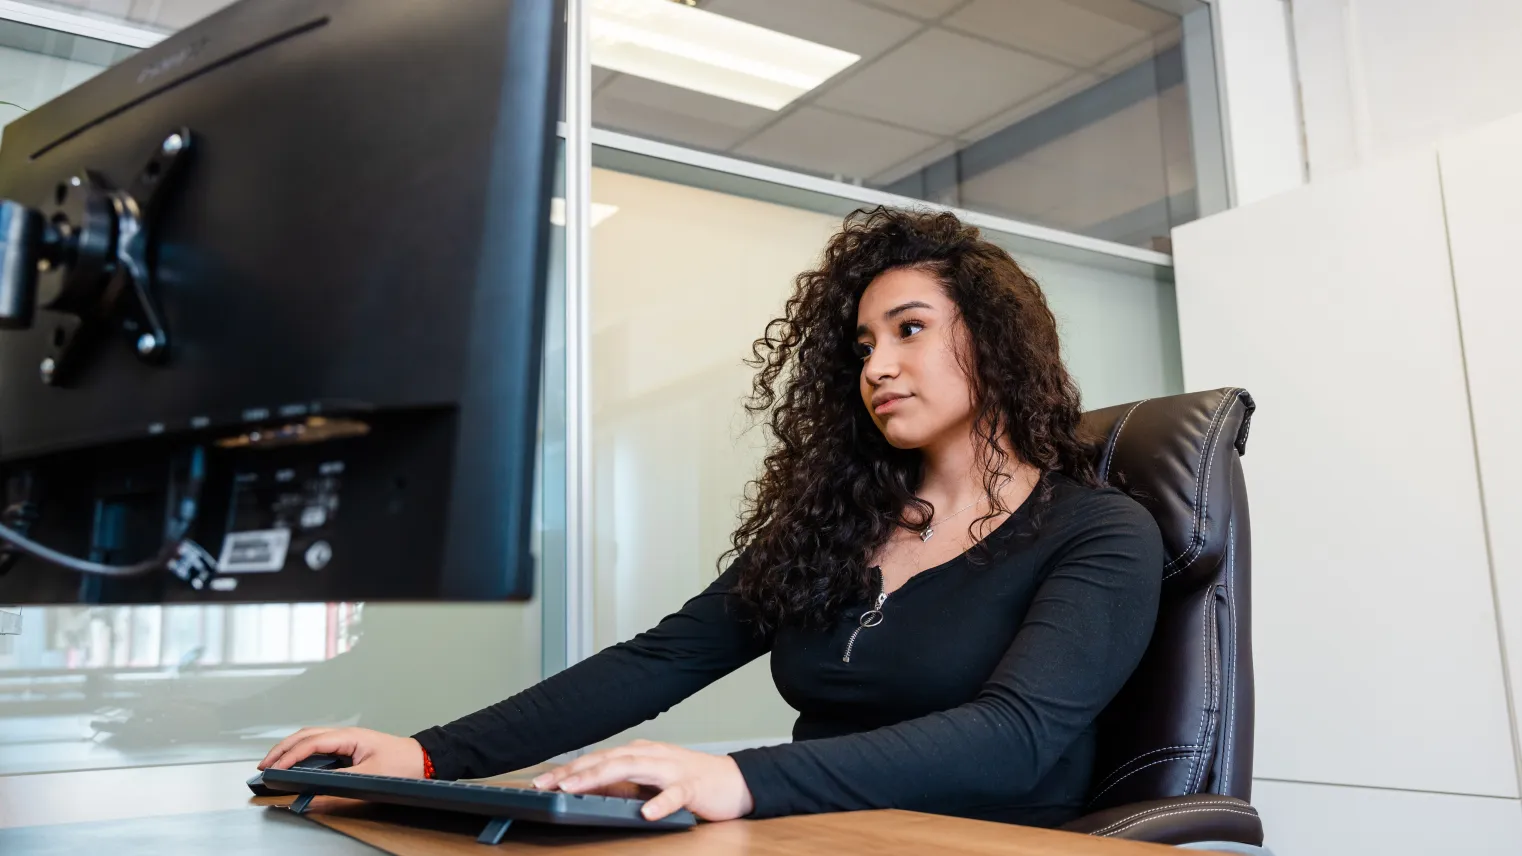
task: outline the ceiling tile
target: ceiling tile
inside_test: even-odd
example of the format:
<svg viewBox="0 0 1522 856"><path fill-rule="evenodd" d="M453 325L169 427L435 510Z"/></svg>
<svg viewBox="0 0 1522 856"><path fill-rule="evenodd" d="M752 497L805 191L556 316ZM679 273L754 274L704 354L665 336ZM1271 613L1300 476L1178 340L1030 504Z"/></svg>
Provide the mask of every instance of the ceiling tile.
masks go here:
<svg viewBox="0 0 1522 856"><path fill-rule="evenodd" d="M1147 99L1089 124L1072 133L1037 150L1049 163L1068 163L1073 170L1085 169L1106 176L1108 180L1127 182L1160 196L1166 192L1163 169L1165 161L1158 103L1156 99Z"/></svg>
<svg viewBox="0 0 1522 856"><path fill-rule="evenodd" d="M1045 212L1041 216L1041 222L1054 227L1082 233L1091 232L1094 227L1165 199L1162 194L1118 182L1105 185L1101 193L1073 195L1066 206Z"/></svg>
<svg viewBox="0 0 1522 856"><path fill-rule="evenodd" d="M922 25L919 21L848 0L717 0L703 5L705 10L789 35L860 55L863 63L880 54L905 38Z"/></svg>
<svg viewBox="0 0 1522 856"><path fill-rule="evenodd" d="M966 0L868 0L872 5L887 8L923 19L931 19L938 18L956 7Z"/></svg>
<svg viewBox="0 0 1522 856"><path fill-rule="evenodd" d="M955 140L947 140L893 165L870 177L867 183L873 186L882 187L893 184L901 179L930 165L955 155L960 146Z"/></svg>
<svg viewBox="0 0 1522 856"><path fill-rule="evenodd" d="M1148 99L1097 121L1003 165L963 179L963 206L1034 217L1040 222L1064 228L1081 229L1134 210L1193 185L1182 183L1177 160L1165 157L1158 99Z"/></svg>
<svg viewBox="0 0 1522 856"><path fill-rule="evenodd" d="M1020 122L1095 85L1100 78L1085 72L1078 72L1042 92L961 133L959 137L965 142L974 142Z"/></svg>
<svg viewBox="0 0 1522 856"><path fill-rule="evenodd" d="M1094 73L1106 78L1121 73L1158 55L1177 45L1180 39L1181 31L1175 29L1145 37L1104 60L1093 69Z"/></svg>
<svg viewBox="0 0 1522 856"><path fill-rule="evenodd" d="M1093 192L1098 189L1082 187L1082 176L1054 166L1033 155L1027 155L964 180L960 185L960 207L990 212L1017 219L1036 220L1045 212L1067 205L1075 194L1085 191Z"/></svg>
<svg viewBox="0 0 1522 856"><path fill-rule="evenodd" d="M1172 159L1166 166L1165 171L1168 194L1170 197L1195 190L1197 179L1193 159Z"/></svg>
<svg viewBox="0 0 1522 856"><path fill-rule="evenodd" d="M940 136L952 136L1021 101L1027 100L1072 73L1067 68L1009 49L939 29L930 29L856 72L820 95L817 101L822 106L885 121Z"/></svg>
<svg viewBox="0 0 1522 856"><path fill-rule="evenodd" d="M1066 159L1061 158L1060 153L1042 151L1034 157L1056 176L1066 180L1069 186L1062 205L1040 212L1039 223L1085 233L1097 225L1166 199L1168 195L1162 162L1152 163L1144 173L1138 173L1135 160L1095 161L1076 152ZM1120 154L1123 144L1111 143L1111 149Z"/></svg>
<svg viewBox="0 0 1522 856"><path fill-rule="evenodd" d="M872 176L941 142L935 137L805 105L794 111L736 149L735 153L745 157L820 173L853 178Z"/></svg>
<svg viewBox="0 0 1522 856"><path fill-rule="evenodd" d="M1069 5L1082 8L1134 28L1150 32L1159 32L1179 26L1180 18L1136 0L1062 0Z"/></svg>
<svg viewBox="0 0 1522 856"><path fill-rule="evenodd" d="M1196 183L1194 168L1193 143L1189 121L1187 91L1183 84L1161 92L1157 98L1161 128L1161 140L1165 161L1166 185L1170 196L1193 189Z"/></svg>
<svg viewBox="0 0 1522 856"><path fill-rule="evenodd" d="M625 74L611 79L593 96L592 119L596 126L706 149L723 151L727 149L750 132L775 117L776 112Z"/></svg>
<svg viewBox="0 0 1522 856"><path fill-rule="evenodd" d="M1056 0L976 0L945 19L941 25L994 40L1081 68L1092 67L1148 35L1147 31L1131 27L1085 9Z"/></svg>

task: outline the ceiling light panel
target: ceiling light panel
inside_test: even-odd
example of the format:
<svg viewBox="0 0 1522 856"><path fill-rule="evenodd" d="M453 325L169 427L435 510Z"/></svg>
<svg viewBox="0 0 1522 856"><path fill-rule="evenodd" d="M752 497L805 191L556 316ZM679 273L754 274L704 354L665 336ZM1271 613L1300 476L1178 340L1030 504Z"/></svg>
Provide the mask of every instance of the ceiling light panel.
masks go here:
<svg viewBox="0 0 1522 856"><path fill-rule="evenodd" d="M859 60L858 55L667 0L592 0L590 30L592 65L771 110L779 110Z"/></svg>

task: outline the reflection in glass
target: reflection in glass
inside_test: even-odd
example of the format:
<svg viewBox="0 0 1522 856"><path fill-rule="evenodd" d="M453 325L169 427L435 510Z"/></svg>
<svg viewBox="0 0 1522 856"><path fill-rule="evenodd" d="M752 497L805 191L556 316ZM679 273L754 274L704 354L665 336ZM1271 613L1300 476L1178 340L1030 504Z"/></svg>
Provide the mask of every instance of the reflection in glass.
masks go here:
<svg viewBox="0 0 1522 856"><path fill-rule="evenodd" d="M106 68L135 53L133 48L41 28L8 20L0 20L0 124L5 124L98 74Z"/></svg>
<svg viewBox="0 0 1522 856"><path fill-rule="evenodd" d="M600 61L594 44L593 122L596 126L1118 242L1166 250L1170 228L1199 216L1194 126L1212 127L1213 98L1191 90L1214 87L1211 81L1190 81L1214 61L1185 63L1186 50L1209 51L1209 26L1187 28L1197 45L1186 43L1183 19L1139 0L979 0L888 4L863 0L703 0L701 10L749 25L760 32L789 36L849 52L860 59L830 77L809 77L812 87L780 107L759 106L755 99L723 96L668 74L631 73L628 64ZM1185 1L1174 6L1208 17L1208 6ZM590 13L595 34L599 18L595 3Z"/></svg>
<svg viewBox="0 0 1522 856"><path fill-rule="evenodd" d="M222 8L230 5L236 0L46 0L48 5L67 7L89 17L121 22L167 33L181 29Z"/></svg>

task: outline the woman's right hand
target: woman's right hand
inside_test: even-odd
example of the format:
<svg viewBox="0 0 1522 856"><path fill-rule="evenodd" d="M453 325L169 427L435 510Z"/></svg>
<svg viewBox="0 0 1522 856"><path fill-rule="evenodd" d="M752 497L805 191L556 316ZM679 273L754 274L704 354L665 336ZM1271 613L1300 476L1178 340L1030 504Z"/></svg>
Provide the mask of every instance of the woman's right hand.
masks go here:
<svg viewBox="0 0 1522 856"><path fill-rule="evenodd" d="M314 754L344 755L352 759L352 766L344 769L350 772L416 778L424 778L424 754L421 745L411 737L400 737L364 728L308 728L297 731L274 746L258 765L258 769L285 769Z"/></svg>

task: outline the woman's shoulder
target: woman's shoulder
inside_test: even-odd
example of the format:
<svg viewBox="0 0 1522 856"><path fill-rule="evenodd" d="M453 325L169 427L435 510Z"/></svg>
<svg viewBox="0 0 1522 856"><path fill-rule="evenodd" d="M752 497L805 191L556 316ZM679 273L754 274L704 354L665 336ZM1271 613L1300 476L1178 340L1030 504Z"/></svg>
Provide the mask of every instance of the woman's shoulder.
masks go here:
<svg viewBox="0 0 1522 856"><path fill-rule="evenodd" d="M1120 534L1128 531L1135 537L1155 544L1161 550L1161 535L1152 514L1139 502L1121 490L1111 486L1088 486L1060 473L1049 474L1052 490L1038 530L1046 529L1048 535L1056 539L1068 540L1075 535L1103 532Z"/></svg>
<svg viewBox="0 0 1522 856"><path fill-rule="evenodd" d="M1014 555L1025 554L1025 561L1035 561L1041 578L1074 559L1089 573L1098 572L1108 577L1118 574L1139 592L1159 585L1165 552L1161 534L1153 517L1142 504L1119 489L1107 486L1088 486L1061 474L1048 474L1050 491L1032 514L1028 526L1021 527L1029 538L1016 540Z"/></svg>

